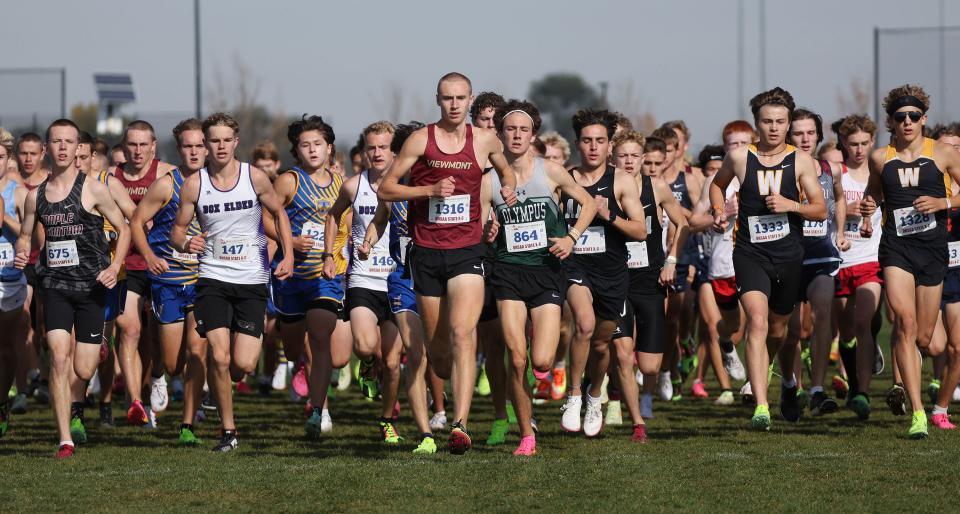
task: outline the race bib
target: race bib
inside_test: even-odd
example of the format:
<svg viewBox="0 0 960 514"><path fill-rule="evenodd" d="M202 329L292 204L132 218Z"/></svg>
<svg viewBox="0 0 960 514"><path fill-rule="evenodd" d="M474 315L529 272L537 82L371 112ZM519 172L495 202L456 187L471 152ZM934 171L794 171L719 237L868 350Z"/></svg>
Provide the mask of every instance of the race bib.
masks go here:
<svg viewBox="0 0 960 514"><path fill-rule="evenodd" d="M305 222L302 226L301 236L313 238L314 242L313 249L323 250L324 246L325 226L326 225L313 222Z"/></svg>
<svg viewBox="0 0 960 514"><path fill-rule="evenodd" d="M539 249L546 248L548 244L544 220L526 223L510 224L504 226L506 243L508 252L514 253Z"/></svg>
<svg viewBox="0 0 960 514"><path fill-rule="evenodd" d="M751 243L761 243L779 240L787 236L790 232L790 228L787 215L785 214L770 214L772 215L752 216L748 217L748 223Z"/></svg>
<svg viewBox="0 0 960 514"><path fill-rule="evenodd" d="M628 257L627 264L629 269L640 269L648 267L649 265L648 255L646 241L642 242L627 242Z"/></svg>
<svg viewBox="0 0 960 514"><path fill-rule="evenodd" d="M248 238L239 237L237 238L227 238L218 240L214 246L214 257L219 260L237 262L241 262L250 260L251 250L253 246Z"/></svg>
<svg viewBox="0 0 960 514"><path fill-rule="evenodd" d="M456 224L469 222L470 212L470 194L463 194L442 198L430 198L429 203L429 208L428 221L432 223L443 224Z"/></svg>
<svg viewBox="0 0 960 514"><path fill-rule="evenodd" d="M804 220L803 229L803 236L808 237L821 238L827 236L827 226L825 221L818 221Z"/></svg>
<svg viewBox="0 0 960 514"><path fill-rule="evenodd" d="M573 250L574 254L589 254L604 253L606 250L604 226L590 226L582 233Z"/></svg>
<svg viewBox="0 0 960 514"><path fill-rule="evenodd" d="M953 268L960 267L960 241L954 241L948 243L948 250L949 260L948 267Z"/></svg>
<svg viewBox="0 0 960 514"><path fill-rule="evenodd" d="M198 262L198 258L197 254L189 253L183 253L173 249L172 258L177 261L184 263L191 264L195 264Z"/></svg>
<svg viewBox="0 0 960 514"><path fill-rule="evenodd" d="M47 251L47 266L53 268L80 265L79 256L75 240L66 240L64 241L47 241L46 245Z"/></svg>
<svg viewBox="0 0 960 514"><path fill-rule="evenodd" d="M401 236L400 238L399 255L402 263L406 263L406 256L408 247L413 239L405 236Z"/></svg>
<svg viewBox="0 0 960 514"><path fill-rule="evenodd" d="M895 224L896 232L898 236L905 236L920 233L931 230L937 226L936 222L935 215L931 213L920 213L913 206L894 210Z"/></svg>
<svg viewBox="0 0 960 514"><path fill-rule="evenodd" d="M858 216L859 217L847 217L844 224L844 235L849 240L859 240L863 239L860 233L861 226L863 218Z"/></svg>
<svg viewBox="0 0 960 514"><path fill-rule="evenodd" d="M0 243L0 268L12 267L14 263L15 254L13 246L11 243Z"/></svg>
<svg viewBox="0 0 960 514"><path fill-rule="evenodd" d="M391 273L396 267L395 261L390 256L388 250L382 250L375 247L368 258L368 269L370 274L372 275L385 277Z"/></svg>

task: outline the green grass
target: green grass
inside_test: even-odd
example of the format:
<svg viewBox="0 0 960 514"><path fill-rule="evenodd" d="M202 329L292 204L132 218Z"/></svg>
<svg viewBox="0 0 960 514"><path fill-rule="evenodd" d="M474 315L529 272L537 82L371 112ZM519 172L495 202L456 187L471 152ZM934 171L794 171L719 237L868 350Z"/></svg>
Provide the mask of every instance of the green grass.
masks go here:
<svg viewBox="0 0 960 514"><path fill-rule="evenodd" d="M0 494L4 512L71 511L269 512L286 511L352 512L497 511L554 510L563 512L644 511L768 511L783 512L955 511L960 505L956 495L956 474L960 435L932 428L928 440L907 441L908 417L892 417L882 398L890 382L889 370L874 382L872 420L861 424L850 411L788 425L779 416L774 393L772 432L756 433L745 430L751 411L741 406L723 408L687 397L679 402L655 402L655 418L648 421L649 445L631 444L629 425L605 429L603 438L591 440L561 433L559 402L534 407L541 426L537 456L528 460L511 457L519 437L514 429L504 446L489 449L482 444L493 421L489 399L477 399L470 428L476 446L461 458L443 452L431 457L414 457L415 429L404 406L399 431L408 438L399 449L383 447L379 441L375 404L363 401L355 387L337 396L332 405L335 431L316 443L303 439L303 410L278 392L270 399L243 397L236 400L242 446L230 455L212 453L216 424L210 420L198 429L203 448L177 448L178 403L160 417L161 429L153 431L124 426L105 431L89 421L90 443L79 448L74 458L60 463L53 458L56 443L49 410L35 407L29 414L12 418L11 432L0 441L0 467L4 478ZM718 393L716 384L707 384L711 393Z"/></svg>

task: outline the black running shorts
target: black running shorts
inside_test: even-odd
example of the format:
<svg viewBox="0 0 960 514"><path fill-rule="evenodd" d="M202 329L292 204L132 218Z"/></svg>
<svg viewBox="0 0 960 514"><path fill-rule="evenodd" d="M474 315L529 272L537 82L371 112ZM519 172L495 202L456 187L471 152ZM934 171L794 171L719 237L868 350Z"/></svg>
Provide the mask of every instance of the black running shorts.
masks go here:
<svg viewBox="0 0 960 514"><path fill-rule="evenodd" d="M223 328L227 328L232 331L256 337L261 336L263 332L267 298L267 284L234 284L208 278L200 278L196 284L195 315L197 319L197 332L205 337L207 331Z"/></svg>
<svg viewBox="0 0 960 514"><path fill-rule="evenodd" d="M410 273L413 280L413 287L415 292L423 296L439 297L446 294L448 280L463 274L472 274L485 276L484 256L487 251L486 244L480 244L458 249L435 249L412 245L408 256Z"/></svg>
<svg viewBox="0 0 960 514"><path fill-rule="evenodd" d="M365 288L356 287L347 289L346 303L348 312L356 308L365 307L371 311L376 315L378 324L391 319L391 311L388 296L386 291L378 291Z"/></svg>
<svg viewBox="0 0 960 514"><path fill-rule="evenodd" d="M917 286L935 286L943 282L949 261L947 245L923 244L916 244L908 242L896 236L889 236L884 232L879 247L878 259L882 268L890 266L900 268L912 274Z"/></svg>
<svg viewBox="0 0 960 514"><path fill-rule="evenodd" d="M565 297L566 287L563 274L559 268L526 266L517 264L498 263L495 268L490 280L492 291L497 300L511 300L524 302L529 310L544 305L553 305L562 306Z"/></svg>
<svg viewBox="0 0 960 514"><path fill-rule="evenodd" d="M741 298L747 292L758 291L767 296L770 310L775 314L786 315L792 313L800 297L800 292L802 276L802 256L798 256L798 260L782 263L774 263L767 259L734 249L733 258L738 294Z"/></svg>
<svg viewBox="0 0 960 514"><path fill-rule="evenodd" d="M107 290L99 285L90 291L72 291L50 288L45 289L43 295L44 319L46 330L50 331L59 329L69 333L75 329L77 343L100 344L104 341L103 335Z"/></svg>
<svg viewBox="0 0 960 514"><path fill-rule="evenodd" d="M629 287L629 277L625 263L623 269L614 270L604 269L584 269L572 263L565 263L564 268L568 288L577 285L587 287L592 292L595 315L599 320L614 321L619 322L620 318L626 315L626 303Z"/></svg>

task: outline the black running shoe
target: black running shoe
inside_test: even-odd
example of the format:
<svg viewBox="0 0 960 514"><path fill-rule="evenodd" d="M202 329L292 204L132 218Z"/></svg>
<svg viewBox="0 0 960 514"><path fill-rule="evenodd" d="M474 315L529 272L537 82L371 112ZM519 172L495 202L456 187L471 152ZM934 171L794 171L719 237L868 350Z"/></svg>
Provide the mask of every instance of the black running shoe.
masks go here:
<svg viewBox="0 0 960 514"><path fill-rule="evenodd" d="M906 393L902 384L894 384L888 391L886 397L886 402L890 409L892 414L896 416L902 416L907 414L906 401Z"/></svg>
<svg viewBox="0 0 960 514"><path fill-rule="evenodd" d="M99 422L101 427L110 428L114 428L115 424L113 415L112 406L111 404L106 404L99 407Z"/></svg>
<svg viewBox="0 0 960 514"><path fill-rule="evenodd" d="M812 416L818 416L837 412L839 408L838 403L832 398L827 395L823 392L819 391L812 396L810 404L810 411Z"/></svg>
<svg viewBox="0 0 960 514"><path fill-rule="evenodd" d="M201 401L201 409L209 411L216 411L218 408L216 404L215 400L212 394L206 394Z"/></svg>
<svg viewBox="0 0 960 514"><path fill-rule="evenodd" d="M214 452L226 453L238 448L238 443L237 434L235 430L224 430L218 444L213 449Z"/></svg>
<svg viewBox="0 0 960 514"><path fill-rule="evenodd" d="M781 387L780 404L780 412L782 417L789 422L798 422L802 413L802 409L797 396L798 388L796 387L788 388Z"/></svg>

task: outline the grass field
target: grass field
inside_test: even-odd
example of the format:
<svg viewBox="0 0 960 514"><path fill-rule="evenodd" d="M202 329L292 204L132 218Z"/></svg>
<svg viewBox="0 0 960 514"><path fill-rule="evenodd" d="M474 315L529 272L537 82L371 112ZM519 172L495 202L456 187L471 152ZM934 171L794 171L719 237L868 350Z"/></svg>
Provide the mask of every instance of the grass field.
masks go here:
<svg viewBox="0 0 960 514"><path fill-rule="evenodd" d="M333 512L513 511L610 512L630 511L919 512L960 510L957 494L960 434L932 429L928 439L920 442L905 439L909 418L891 416L882 398L890 382L889 367L873 386L874 416L861 424L850 411L789 424L776 416L770 433L756 433L745 430L751 411L743 406L720 407L688 397L678 402L655 402L655 418L648 420L649 444L631 444L629 425L605 428L603 437L594 441L560 432L558 402L534 408L541 427L536 458L514 458L511 454L519 439L514 431L504 446L490 448L483 445L492 420L490 400L477 398L470 430L476 446L461 458L443 452L431 457L414 457L415 428L404 405L399 430L410 438L398 448L382 447L375 421L376 407L360 398L355 388L337 396L332 406L335 430L320 441L304 440L302 409L278 392L271 398L237 397L241 447L229 455L214 454L215 422L200 425L203 449L177 448L178 403L160 418L161 428L153 431L124 426L105 431L88 421L90 441L69 461L54 460L55 440L50 411L37 408L12 420L11 431L0 443L0 466L4 479L0 494L1 510L8 512L61 511L277 512L296 511Z"/></svg>

